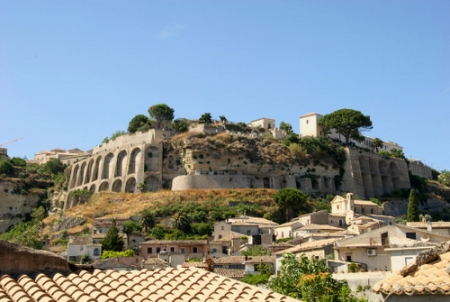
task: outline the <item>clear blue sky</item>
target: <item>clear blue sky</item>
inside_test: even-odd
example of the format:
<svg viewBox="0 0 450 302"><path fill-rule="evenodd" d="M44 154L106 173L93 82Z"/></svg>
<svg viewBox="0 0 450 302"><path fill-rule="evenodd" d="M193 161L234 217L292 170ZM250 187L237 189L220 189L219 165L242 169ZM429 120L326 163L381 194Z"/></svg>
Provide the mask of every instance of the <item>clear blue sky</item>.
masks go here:
<svg viewBox="0 0 450 302"><path fill-rule="evenodd" d="M0 1L0 89L1 121L0 144L21 137L20 141L7 145L9 156L33 158L36 152L56 148L89 150L117 130L126 130L130 120L137 114L146 114L152 104L165 103L174 108L176 118L198 118L209 111L215 119L224 114L231 122L247 122L263 117L289 122L299 132L299 116L311 112L326 114L342 108L356 109L371 117L374 128L364 134L400 144L406 156L419 159L439 170L450 169L450 1L152 1Z"/></svg>

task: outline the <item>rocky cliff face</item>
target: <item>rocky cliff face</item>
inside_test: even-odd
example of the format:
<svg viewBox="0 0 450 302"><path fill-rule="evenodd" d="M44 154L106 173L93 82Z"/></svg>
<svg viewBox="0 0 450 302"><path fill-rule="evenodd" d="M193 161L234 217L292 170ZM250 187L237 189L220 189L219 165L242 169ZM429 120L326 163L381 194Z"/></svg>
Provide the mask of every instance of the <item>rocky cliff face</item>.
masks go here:
<svg viewBox="0 0 450 302"><path fill-rule="evenodd" d="M299 158L290 153L290 149L279 141L272 138L254 138L223 133L218 135L205 137L200 134L189 134L185 137L181 136L174 137L169 144L164 144L164 153L163 174L167 181L179 175L194 174L235 174L252 175L259 179L270 176L277 176L314 174L331 178L339 174L339 169L331 157L325 155L318 161L309 160L307 156Z"/></svg>
<svg viewBox="0 0 450 302"><path fill-rule="evenodd" d="M30 213L34 210L41 199L45 198L46 190L37 188L31 189L24 189L27 187L24 180L14 179L12 180L0 180L0 233L5 232L8 228L10 226L20 222L24 219L26 215Z"/></svg>

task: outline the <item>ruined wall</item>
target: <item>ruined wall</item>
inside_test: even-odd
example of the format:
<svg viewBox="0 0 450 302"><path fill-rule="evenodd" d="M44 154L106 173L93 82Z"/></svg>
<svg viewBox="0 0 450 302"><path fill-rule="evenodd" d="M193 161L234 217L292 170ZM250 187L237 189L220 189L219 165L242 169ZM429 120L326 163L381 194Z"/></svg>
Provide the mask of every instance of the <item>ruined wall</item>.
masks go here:
<svg viewBox="0 0 450 302"><path fill-rule="evenodd" d="M5 232L9 226L16 224L22 221L27 213L31 213L35 208L40 198L39 195L31 192L25 194L21 194L22 182L1 181L0 184L0 233Z"/></svg>

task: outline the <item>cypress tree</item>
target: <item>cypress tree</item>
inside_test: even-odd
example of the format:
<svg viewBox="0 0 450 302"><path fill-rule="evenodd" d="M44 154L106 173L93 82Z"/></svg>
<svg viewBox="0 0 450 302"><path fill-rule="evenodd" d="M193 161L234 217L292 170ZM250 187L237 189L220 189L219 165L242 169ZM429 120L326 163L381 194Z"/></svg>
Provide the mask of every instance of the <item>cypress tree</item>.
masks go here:
<svg viewBox="0 0 450 302"><path fill-rule="evenodd" d="M419 221L419 217L418 202L415 190L413 189L411 189L408 201L407 220L407 222L410 222Z"/></svg>
<svg viewBox="0 0 450 302"><path fill-rule="evenodd" d="M110 227L104 239L100 242L102 245L102 250L105 251L122 251L124 244L124 242L121 236L119 236L119 231L116 224L116 220L114 219L113 219Z"/></svg>

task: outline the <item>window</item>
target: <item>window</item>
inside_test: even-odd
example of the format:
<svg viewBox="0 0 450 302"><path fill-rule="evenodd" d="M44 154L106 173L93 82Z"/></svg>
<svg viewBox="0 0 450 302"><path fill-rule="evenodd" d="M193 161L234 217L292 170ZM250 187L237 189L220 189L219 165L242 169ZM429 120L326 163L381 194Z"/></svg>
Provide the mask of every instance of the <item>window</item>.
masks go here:
<svg viewBox="0 0 450 302"><path fill-rule="evenodd" d="M364 213L365 211L365 209L363 208L361 208L361 213Z"/></svg>
<svg viewBox="0 0 450 302"><path fill-rule="evenodd" d="M413 263L413 257L405 257L405 266L410 264Z"/></svg>
<svg viewBox="0 0 450 302"><path fill-rule="evenodd" d="M373 209L371 209L371 213L373 214Z"/></svg>
<svg viewBox="0 0 450 302"><path fill-rule="evenodd" d="M218 239L222 239L222 235L218 235Z"/></svg>
<svg viewBox="0 0 450 302"><path fill-rule="evenodd" d="M159 247L156 248L156 252L158 255L161 251L161 248Z"/></svg>
<svg viewBox="0 0 450 302"><path fill-rule="evenodd" d="M212 248L212 253L216 253L218 251L217 248Z"/></svg>
<svg viewBox="0 0 450 302"><path fill-rule="evenodd" d="M84 251L84 246L80 246L80 251Z"/></svg>
<svg viewBox="0 0 450 302"><path fill-rule="evenodd" d="M183 247L181 248L180 249L180 253L185 253L185 248Z"/></svg>
<svg viewBox="0 0 450 302"><path fill-rule="evenodd" d="M351 259L351 255L347 255L346 257L346 261L349 262L353 261Z"/></svg>
<svg viewBox="0 0 450 302"><path fill-rule="evenodd" d="M152 247L148 247L147 249L147 253L150 254L152 254Z"/></svg>
<svg viewBox="0 0 450 302"><path fill-rule="evenodd" d="M343 220L341 219L339 219L338 223L339 221L338 225L339 223L339 226L343 226Z"/></svg>
<svg viewBox="0 0 450 302"><path fill-rule="evenodd" d="M170 252L173 253L175 252L175 248L174 247L170 247Z"/></svg>
<svg viewBox="0 0 450 302"><path fill-rule="evenodd" d="M245 265L241 264L230 264L229 267L231 269L245 269Z"/></svg>
<svg viewBox="0 0 450 302"><path fill-rule="evenodd" d="M415 240L416 238L416 233L414 232L407 232L406 234L406 238L413 239Z"/></svg>
<svg viewBox="0 0 450 302"><path fill-rule="evenodd" d="M247 230L247 235L251 235L251 230Z"/></svg>
<svg viewBox="0 0 450 302"><path fill-rule="evenodd" d="M194 252L192 253L198 253L198 248L197 247L193 247L192 251Z"/></svg>
<svg viewBox="0 0 450 302"><path fill-rule="evenodd" d="M96 256L100 256L100 252L99 248L95 248L93 252L93 255Z"/></svg>

